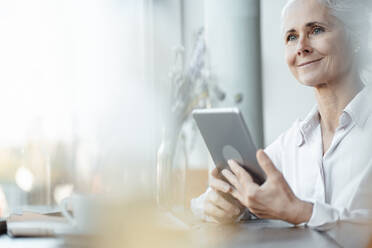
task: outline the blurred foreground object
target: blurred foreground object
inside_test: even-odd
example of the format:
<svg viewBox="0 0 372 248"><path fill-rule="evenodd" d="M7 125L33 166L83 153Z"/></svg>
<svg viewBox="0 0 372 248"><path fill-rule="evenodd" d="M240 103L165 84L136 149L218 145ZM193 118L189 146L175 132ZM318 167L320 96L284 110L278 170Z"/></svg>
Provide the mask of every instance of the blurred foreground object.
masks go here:
<svg viewBox="0 0 372 248"><path fill-rule="evenodd" d="M158 209L156 202L151 195L141 194L128 198L117 199L112 201L108 200L103 205L103 212L96 214L99 234L89 241L95 241L91 247L98 248L119 248L123 247L130 248L175 248L220 247L227 241L234 237L234 233L240 230L233 227L226 229L214 224L210 225L200 222L190 213L178 218L170 213L166 213Z"/></svg>
<svg viewBox="0 0 372 248"><path fill-rule="evenodd" d="M100 220L99 225L102 230L102 235L99 235L95 247L100 248L111 247L109 248L134 247L142 248L149 247L155 248L174 247L193 247L191 238L187 228L181 227L171 227L164 224L161 214L157 211L157 207L154 201L142 199L118 202L108 207L109 211L106 212L107 214L100 215Z"/></svg>
<svg viewBox="0 0 372 248"><path fill-rule="evenodd" d="M174 64L171 69L170 73L171 87L171 99L169 103L169 109L166 110L166 118L170 118L165 121L161 145L158 150L157 165L157 199L159 206L167 210L177 207L183 209L186 204L186 191L185 186L189 152L186 146L186 134L182 130L185 124L190 120L190 116L193 109L211 107L215 102L224 100L225 94L214 82L211 78L211 73L207 65L207 51L204 38L204 29L201 28L198 33L188 68L184 69L183 63L184 51L184 47L176 47L174 50ZM175 162L178 146L183 154L185 161L183 165ZM196 133L196 128L192 130L195 137Z"/></svg>
<svg viewBox="0 0 372 248"><path fill-rule="evenodd" d="M3 217L7 215L8 213L8 207L6 198L4 193L2 189L0 187L0 217Z"/></svg>

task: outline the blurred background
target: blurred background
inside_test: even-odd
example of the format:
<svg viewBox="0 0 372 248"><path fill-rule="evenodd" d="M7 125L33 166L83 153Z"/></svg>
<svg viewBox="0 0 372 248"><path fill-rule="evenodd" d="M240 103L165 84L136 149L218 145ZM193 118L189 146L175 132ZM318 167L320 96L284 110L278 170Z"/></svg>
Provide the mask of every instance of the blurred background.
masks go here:
<svg viewBox="0 0 372 248"><path fill-rule="evenodd" d="M0 1L0 28L2 35L0 42L0 173L0 184L6 196L9 211L25 205L42 205L53 206L72 192L79 192L83 193L121 191L126 190L125 181L133 178L148 183L155 182L155 137L154 133L156 120L153 90L155 86L151 70L152 64L147 43L151 35L149 29L150 25L146 12L148 8L146 1L55 1L45 0L27 1L23 0L9 1ZM131 175L126 171L135 166L137 175Z"/></svg>
<svg viewBox="0 0 372 248"><path fill-rule="evenodd" d="M241 109L257 146L266 147L297 118L305 115L314 103L312 90L298 84L290 74L284 61L284 53L280 25L280 14L286 0L235 0L235 5L227 0L43 0L0 0L0 183L8 204L7 212L28 205L54 206L73 192L92 193L117 193L130 192L141 187L148 189L156 196L160 177L167 186L173 185L174 195L183 195L178 201L185 205L192 198L204 191L207 184L207 170L212 164L207 150L189 114L193 108L237 106ZM170 165L159 162L159 157L167 153L167 149L158 149L172 139L174 150L169 151ZM176 119L178 97L187 99L183 118ZM172 170L169 177L163 177L166 170ZM181 87L186 84L194 85L190 88ZM176 123L176 128L168 123Z"/></svg>

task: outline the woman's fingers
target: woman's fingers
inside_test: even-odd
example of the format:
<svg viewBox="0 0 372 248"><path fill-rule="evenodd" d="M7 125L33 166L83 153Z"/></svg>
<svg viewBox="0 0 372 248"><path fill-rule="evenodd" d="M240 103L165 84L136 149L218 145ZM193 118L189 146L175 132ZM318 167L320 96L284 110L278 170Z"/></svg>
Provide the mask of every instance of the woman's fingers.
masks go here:
<svg viewBox="0 0 372 248"><path fill-rule="evenodd" d="M237 200L242 204L245 202L242 196L239 192L238 190L234 189L233 188L230 194Z"/></svg>
<svg viewBox="0 0 372 248"><path fill-rule="evenodd" d="M225 212L212 203L208 201L205 204L204 208L204 212L207 216L214 217L220 219L225 218L227 217Z"/></svg>
<svg viewBox="0 0 372 248"><path fill-rule="evenodd" d="M222 171L222 173L233 186L241 193L245 192L246 193L250 191L254 191L260 186L253 182L253 180L249 173L244 170L238 163L233 160L229 160L229 165L232 171L232 172L226 169Z"/></svg>
<svg viewBox="0 0 372 248"><path fill-rule="evenodd" d="M231 170L236 176L240 184L250 183L254 183L253 179L252 178L247 171L240 166L237 162L233 160L229 160L228 163Z"/></svg>
<svg viewBox="0 0 372 248"><path fill-rule="evenodd" d="M225 211L228 215L233 216L237 215L240 213L240 209L232 203L227 200L219 194L217 193L219 192L211 191L211 196L209 199L209 201L221 209Z"/></svg>
<svg viewBox="0 0 372 248"><path fill-rule="evenodd" d="M211 188L217 191L223 192L226 193L230 192L231 188L231 186L226 182L222 180L212 177L210 178L210 182L209 184Z"/></svg>
<svg viewBox="0 0 372 248"><path fill-rule="evenodd" d="M227 169L222 170L222 172L223 175L226 179L234 188L239 190L241 187L241 186L237 178L232 172Z"/></svg>
<svg viewBox="0 0 372 248"><path fill-rule="evenodd" d="M211 172L211 176L215 178L218 178L219 172L217 168L214 168Z"/></svg>
<svg viewBox="0 0 372 248"><path fill-rule="evenodd" d="M261 167L264 171L268 178L269 177L274 176L278 174L278 172L280 173L271 160L267 155L261 148L260 150L258 150L256 155L258 163L259 163Z"/></svg>

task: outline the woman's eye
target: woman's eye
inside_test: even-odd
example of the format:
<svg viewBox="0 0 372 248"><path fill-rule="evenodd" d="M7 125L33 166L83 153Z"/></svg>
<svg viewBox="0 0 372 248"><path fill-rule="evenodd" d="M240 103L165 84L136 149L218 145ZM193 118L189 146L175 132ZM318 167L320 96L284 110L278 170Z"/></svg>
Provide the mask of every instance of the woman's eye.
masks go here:
<svg viewBox="0 0 372 248"><path fill-rule="evenodd" d="M313 34L319 34L324 32L324 29L320 27L315 27L313 30Z"/></svg>
<svg viewBox="0 0 372 248"><path fill-rule="evenodd" d="M289 36L288 34L287 41L293 41L297 39L296 35L292 34L290 34Z"/></svg>

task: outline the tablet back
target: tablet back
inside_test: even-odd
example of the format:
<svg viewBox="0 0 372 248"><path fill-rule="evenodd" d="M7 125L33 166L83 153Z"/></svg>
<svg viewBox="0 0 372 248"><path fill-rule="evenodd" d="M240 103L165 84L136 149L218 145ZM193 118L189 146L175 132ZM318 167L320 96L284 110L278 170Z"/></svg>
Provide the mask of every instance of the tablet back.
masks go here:
<svg viewBox="0 0 372 248"><path fill-rule="evenodd" d="M223 108L221 109L202 109L193 111L193 116L215 164L217 168L221 170L228 167L227 161L230 159L234 159L246 169L253 177L256 183L260 184L264 183L265 175L261 168L258 164L256 158L256 149L242 115L238 108Z"/></svg>

